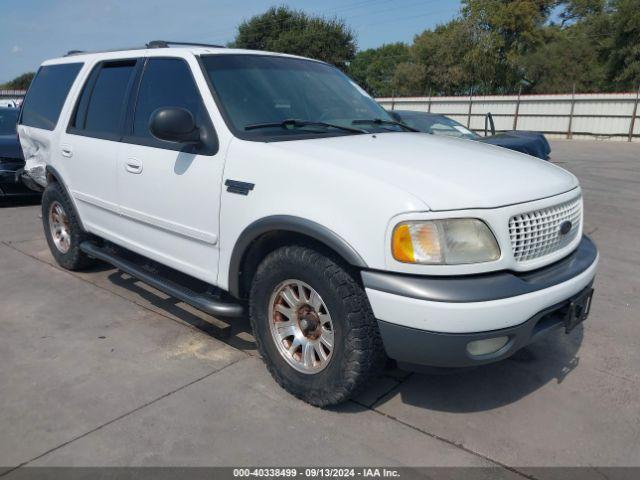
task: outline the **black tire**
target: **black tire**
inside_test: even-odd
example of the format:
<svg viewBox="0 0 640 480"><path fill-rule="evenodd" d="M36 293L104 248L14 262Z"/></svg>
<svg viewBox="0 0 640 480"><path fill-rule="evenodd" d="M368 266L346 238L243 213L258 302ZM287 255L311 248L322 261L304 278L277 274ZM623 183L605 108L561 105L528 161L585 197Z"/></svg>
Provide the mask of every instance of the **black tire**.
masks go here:
<svg viewBox="0 0 640 480"><path fill-rule="evenodd" d="M344 402L351 397L369 381L371 377L381 370L386 359L377 324L364 290L347 266L342 266L340 260L303 246L287 246L271 252L260 264L252 283L250 297L250 319L259 351L273 378L286 390L295 396L315 406L324 407ZM299 372L287 362L279 351L270 329L269 304L271 297L277 286L287 279L296 279L305 282L319 293L331 314L334 332L334 349L327 365L323 370L312 374Z"/></svg>
<svg viewBox="0 0 640 480"><path fill-rule="evenodd" d="M86 268L94 264L96 260L91 258L81 251L79 247L82 241L90 239L90 235L82 230L77 213L64 188L57 182L52 182L46 188L42 197L42 220L46 239L53 257L60 266L69 270L78 270ZM55 203L59 204L63 208L67 220L66 225L68 229L70 238L68 251L64 252L59 249L54 241L50 226L50 212L51 206Z"/></svg>

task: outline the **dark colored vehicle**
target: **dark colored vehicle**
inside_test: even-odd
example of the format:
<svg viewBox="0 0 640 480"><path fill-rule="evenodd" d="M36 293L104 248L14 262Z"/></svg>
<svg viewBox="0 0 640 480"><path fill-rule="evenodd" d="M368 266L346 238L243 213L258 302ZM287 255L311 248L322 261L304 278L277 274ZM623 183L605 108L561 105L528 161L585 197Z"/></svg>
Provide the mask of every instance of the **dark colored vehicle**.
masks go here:
<svg viewBox="0 0 640 480"><path fill-rule="evenodd" d="M534 156L542 159L547 160L551 151L550 145L542 133L525 131L511 131L495 134L492 118L488 115L487 120L490 124L492 135L481 136L459 123L441 114L402 110L395 110L389 112L395 119L423 132L439 135L445 135L468 139L499 146Z"/></svg>
<svg viewBox="0 0 640 480"><path fill-rule="evenodd" d="M25 163L17 133L16 126L17 120L19 113L19 109L13 108L0 107L0 199L12 197L36 197L41 194L28 188L21 180L21 173Z"/></svg>

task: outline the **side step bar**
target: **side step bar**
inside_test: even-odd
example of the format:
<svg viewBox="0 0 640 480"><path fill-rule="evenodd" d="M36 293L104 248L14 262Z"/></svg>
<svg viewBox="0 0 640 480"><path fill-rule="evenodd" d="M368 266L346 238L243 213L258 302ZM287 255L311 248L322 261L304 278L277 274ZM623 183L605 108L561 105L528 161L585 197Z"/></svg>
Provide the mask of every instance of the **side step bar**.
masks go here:
<svg viewBox="0 0 640 480"><path fill-rule="evenodd" d="M242 305L235 303L224 302L211 296L195 292L166 278L162 278L147 271L142 267L134 263L112 253L106 249L100 247L89 241L81 242L80 249L88 255L111 264L120 270L169 295L213 316L228 317L240 317L244 314Z"/></svg>

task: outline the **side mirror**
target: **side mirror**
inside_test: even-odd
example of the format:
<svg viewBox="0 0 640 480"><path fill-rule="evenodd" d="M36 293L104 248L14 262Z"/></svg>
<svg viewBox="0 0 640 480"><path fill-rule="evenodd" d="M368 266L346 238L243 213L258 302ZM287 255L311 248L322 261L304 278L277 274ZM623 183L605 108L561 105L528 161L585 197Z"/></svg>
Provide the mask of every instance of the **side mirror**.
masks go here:
<svg viewBox="0 0 640 480"><path fill-rule="evenodd" d="M197 144L201 142L201 135L199 130L196 125L193 115L189 110L179 107L163 107L155 110L150 117L149 128L153 136L161 140L180 143L191 144Z"/></svg>

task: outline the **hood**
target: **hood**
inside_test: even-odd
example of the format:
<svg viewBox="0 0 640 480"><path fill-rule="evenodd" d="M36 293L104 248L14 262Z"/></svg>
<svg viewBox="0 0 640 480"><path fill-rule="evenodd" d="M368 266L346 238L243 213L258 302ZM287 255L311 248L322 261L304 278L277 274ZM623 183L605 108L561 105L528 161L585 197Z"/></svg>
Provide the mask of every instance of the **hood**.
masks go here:
<svg viewBox="0 0 640 480"><path fill-rule="evenodd" d="M11 135L0 135L0 157L5 158L19 159L23 159L22 151L20 145L20 143L16 134Z"/></svg>
<svg viewBox="0 0 640 480"><path fill-rule="evenodd" d="M524 153L543 159L547 159L551 150L549 145L543 134L537 132L517 131L506 132L487 137L481 137L476 140L481 142L499 146Z"/></svg>
<svg viewBox="0 0 640 480"><path fill-rule="evenodd" d="M422 200L433 210L450 210L476 208L491 208L530 201L560 194L576 188L579 183L574 175L552 164L506 149L467 140L421 133L398 132L334 137L269 143L270 148L277 149L279 155L293 155L305 161L316 161L325 166L327 173L348 169L358 174L364 183L367 177L392 184Z"/></svg>

